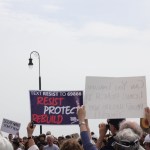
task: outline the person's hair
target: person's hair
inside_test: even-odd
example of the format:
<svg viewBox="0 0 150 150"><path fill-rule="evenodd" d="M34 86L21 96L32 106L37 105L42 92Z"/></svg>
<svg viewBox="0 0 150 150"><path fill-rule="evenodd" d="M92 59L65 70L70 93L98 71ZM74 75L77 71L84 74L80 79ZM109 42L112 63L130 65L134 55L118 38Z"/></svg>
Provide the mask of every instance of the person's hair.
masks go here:
<svg viewBox="0 0 150 150"><path fill-rule="evenodd" d="M81 146L78 142L77 140L73 139L69 139L65 141L62 145L60 149L61 150L83 150Z"/></svg>
<svg viewBox="0 0 150 150"><path fill-rule="evenodd" d="M13 146L14 146L18 148L20 146L19 142L20 144L19 139L20 138L13 138L12 142Z"/></svg>
<svg viewBox="0 0 150 150"><path fill-rule="evenodd" d="M134 132L135 133L140 136L140 139L142 137L143 133L143 131L141 127L140 128L140 124L139 126L136 122L132 121L124 121L120 123L120 127L119 130L122 130L128 128L132 129Z"/></svg>
<svg viewBox="0 0 150 150"><path fill-rule="evenodd" d="M114 136L115 141L112 145L116 150L120 149L118 150L138 150L140 146L139 139L140 141L140 136L133 131L132 129L128 128L121 130L117 133L115 137Z"/></svg>
<svg viewBox="0 0 150 150"><path fill-rule="evenodd" d="M77 140L80 145L82 146L83 145L82 142L81 138L77 138L79 139Z"/></svg>
<svg viewBox="0 0 150 150"><path fill-rule="evenodd" d="M47 141L47 138L50 138L54 140L54 136L52 135L47 135L46 138Z"/></svg>
<svg viewBox="0 0 150 150"><path fill-rule="evenodd" d="M1 135L1 132L0 135L0 150L13 150L12 144L5 138Z"/></svg>
<svg viewBox="0 0 150 150"><path fill-rule="evenodd" d="M46 136L45 134L41 134L40 133L39 138L42 137L43 137L45 140Z"/></svg>
<svg viewBox="0 0 150 150"><path fill-rule="evenodd" d="M60 145L58 141L59 140L54 140L53 143L54 144L58 146L59 148L60 146Z"/></svg>
<svg viewBox="0 0 150 150"><path fill-rule="evenodd" d="M119 126L121 122L125 121L125 118L121 118L117 119L107 119L107 123L112 125L118 130L119 130Z"/></svg>
<svg viewBox="0 0 150 150"><path fill-rule="evenodd" d="M68 139L73 138L69 135L66 135L65 138Z"/></svg>
<svg viewBox="0 0 150 150"><path fill-rule="evenodd" d="M64 136L60 136L59 135L58 140L64 140L65 139Z"/></svg>

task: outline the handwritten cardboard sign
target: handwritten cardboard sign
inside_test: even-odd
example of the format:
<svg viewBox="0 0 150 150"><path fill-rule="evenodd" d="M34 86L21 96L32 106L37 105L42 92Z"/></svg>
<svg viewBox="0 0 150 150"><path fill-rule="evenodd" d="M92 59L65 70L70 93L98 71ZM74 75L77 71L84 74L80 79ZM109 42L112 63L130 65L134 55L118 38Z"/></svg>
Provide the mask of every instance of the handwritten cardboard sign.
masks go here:
<svg viewBox="0 0 150 150"><path fill-rule="evenodd" d="M30 95L31 111L31 118L35 123L36 124L53 124L57 125L78 124L77 113L77 106L82 105L83 103L83 91L30 91Z"/></svg>
<svg viewBox="0 0 150 150"><path fill-rule="evenodd" d="M115 118L138 118L143 117L144 109L147 105L146 88L146 84L145 77L86 77L85 96L84 100L84 104L86 108L87 114L87 118L92 119L96 119Z"/></svg>
<svg viewBox="0 0 150 150"><path fill-rule="evenodd" d="M19 133L19 131L21 124L17 122L11 120L5 119L3 119L1 127L1 131L15 135L18 133Z"/></svg>

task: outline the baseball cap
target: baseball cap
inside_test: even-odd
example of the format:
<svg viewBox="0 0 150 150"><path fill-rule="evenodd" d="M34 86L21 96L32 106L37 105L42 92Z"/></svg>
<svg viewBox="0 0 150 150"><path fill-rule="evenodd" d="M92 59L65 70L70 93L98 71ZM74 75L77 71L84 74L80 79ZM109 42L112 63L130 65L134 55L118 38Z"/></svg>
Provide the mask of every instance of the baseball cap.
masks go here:
<svg viewBox="0 0 150 150"><path fill-rule="evenodd" d="M146 143L150 143L150 134L146 135L146 136L144 140L143 144Z"/></svg>

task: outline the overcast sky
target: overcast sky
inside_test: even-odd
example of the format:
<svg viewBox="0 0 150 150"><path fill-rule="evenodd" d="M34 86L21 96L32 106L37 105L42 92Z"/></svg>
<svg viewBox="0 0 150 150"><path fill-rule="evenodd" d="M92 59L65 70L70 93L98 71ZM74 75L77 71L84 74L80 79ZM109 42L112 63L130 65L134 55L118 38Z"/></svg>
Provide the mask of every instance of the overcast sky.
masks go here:
<svg viewBox="0 0 150 150"><path fill-rule="evenodd" d="M78 0L0 0L0 66L1 70L0 77L0 103L0 109L1 113L0 117L0 121L5 118L21 123L20 135L22 136L26 135L26 126L30 119L29 90L38 90L38 60L36 56L34 58L34 66L31 71L28 67L28 60L31 51L38 51L40 55L41 61L42 90L46 90L50 91L55 90L84 90L85 86L85 76L107 76L111 77L130 76L146 76L147 80L147 88L150 84L150 11L150 0L88 0L84 1ZM78 126L54 126L43 126L43 132L50 130L55 135L65 135L76 132L80 132ZM98 132L98 122L102 120L90 120L90 126L92 131ZM38 126L34 134L39 134L39 128ZM149 90L147 90L148 98L149 96Z"/></svg>

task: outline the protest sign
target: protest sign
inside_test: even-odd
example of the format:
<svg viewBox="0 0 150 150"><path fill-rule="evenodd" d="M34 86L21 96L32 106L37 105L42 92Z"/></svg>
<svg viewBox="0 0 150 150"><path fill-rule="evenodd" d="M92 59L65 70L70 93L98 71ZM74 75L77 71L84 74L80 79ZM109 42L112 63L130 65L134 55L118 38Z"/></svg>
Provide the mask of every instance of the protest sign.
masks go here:
<svg viewBox="0 0 150 150"><path fill-rule="evenodd" d="M146 88L146 84L145 77L86 77L85 93L84 104L86 108L87 114L87 118L91 119L95 119L116 118L138 118L143 117L144 109L147 105Z"/></svg>
<svg viewBox="0 0 150 150"><path fill-rule="evenodd" d="M11 120L5 119L3 119L1 127L1 131L15 135L19 133L19 131L21 124L17 122Z"/></svg>
<svg viewBox="0 0 150 150"><path fill-rule="evenodd" d="M78 124L77 113L76 115L77 110L77 106L82 105L83 103L83 91L36 91L32 90L34 91L30 91L30 95L31 111L31 118L34 122L36 124L53 124L57 125Z"/></svg>

